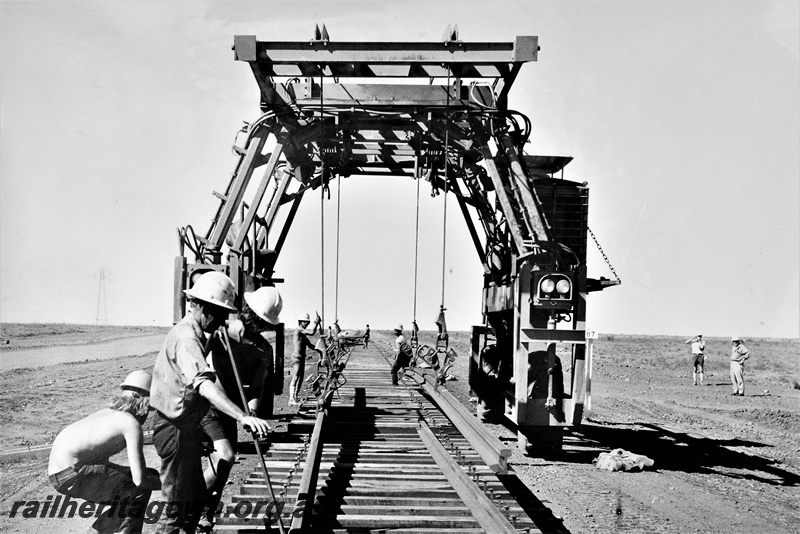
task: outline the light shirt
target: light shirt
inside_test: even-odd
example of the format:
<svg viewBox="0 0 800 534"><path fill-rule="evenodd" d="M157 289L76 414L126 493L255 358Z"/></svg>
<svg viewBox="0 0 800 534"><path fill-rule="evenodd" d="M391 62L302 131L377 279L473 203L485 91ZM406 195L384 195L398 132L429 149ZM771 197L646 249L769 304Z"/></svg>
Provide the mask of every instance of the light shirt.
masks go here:
<svg viewBox="0 0 800 534"><path fill-rule="evenodd" d="M699 340L701 341L696 341L692 342L691 346L692 354L697 355L702 355L704 350L705 345L705 341Z"/></svg>
<svg viewBox="0 0 800 534"><path fill-rule="evenodd" d="M200 326L192 315L187 315L171 329L156 359L151 388L150 404L166 418L176 424L198 422L208 410L209 402L197 392L201 383L208 380L215 381L216 376L213 370L206 364L204 347L205 336Z"/></svg>
<svg viewBox="0 0 800 534"><path fill-rule="evenodd" d="M731 361L742 363L750 357L750 351L746 348L744 344L740 343L737 345L732 347L731 357Z"/></svg>

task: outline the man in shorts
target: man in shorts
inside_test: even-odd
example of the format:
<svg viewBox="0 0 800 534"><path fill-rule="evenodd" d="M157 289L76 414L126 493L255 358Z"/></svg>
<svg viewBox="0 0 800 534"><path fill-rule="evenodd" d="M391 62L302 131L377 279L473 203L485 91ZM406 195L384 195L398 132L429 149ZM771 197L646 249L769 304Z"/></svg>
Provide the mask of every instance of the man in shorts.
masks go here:
<svg viewBox="0 0 800 534"><path fill-rule="evenodd" d="M394 330L395 335L397 336L395 342L395 359L390 371L393 386L398 386L399 384L398 373L400 369L408 367L410 364L412 353L411 347L405 340L403 333L403 324L398 324Z"/></svg>
<svg viewBox="0 0 800 534"><path fill-rule="evenodd" d="M52 445L48 470L49 479L54 489L62 494L109 506L105 513L98 512L98 517L92 526L95 532L141 533L145 509L152 491L160 489L161 485L157 470L146 468L143 451L143 436L142 425L148 416L151 374L140 369L129 374L121 384L122 393L113 399L108 408L100 410L68 426L59 433ZM129 467L110 463L109 458L127 448Z"/></svg>
<svg viewBox="0 0 800 534"><path fill-rule="evenodd" d="M703 383L704 353L705 343L702 338L702 334L699 334L685 341L685 345L691 343L691 347L693 362L693 385L698 385L698 375L699 377L699 383L702 387Z"/></svg>
<svg viewBox="0 0 800 534"><path fill-rule="evenodd" d="M315 334L322 321L318 315L315 320L313 329L308 329L310 322L310 317L307 313L298 318L298 326L293 333L293 351L291 357L291 365L292 365L290 386L289 391L290 398L288 404L293 406L299 404L298 397L302 388L305 371L306 349L316 350L322 357L322 352L316 349L307 337Z"/></svg>
<svg viewBox="0 0 800 534"><path fill-rule="evenodd" d="M282 308L282 299L275 287L267 286L252 292L244 292L244 307L237 320L229 321L227 327L228 336L239 377L246 389L247 411L243 404L229 353L217 337L214 341L207 362L215 371L221 387L237 407L252 414L258 413L261 399L273 394L274 351L262 333L279 324L279 314ZM201 421L202 430L213 440L214 451L209 455L209 464L204 473L206 494L203 513L198 526L202 530L210 530L215 522L215 516L229 475L235 460L235 451L238 440L237 422L212 406Z"/></svg>

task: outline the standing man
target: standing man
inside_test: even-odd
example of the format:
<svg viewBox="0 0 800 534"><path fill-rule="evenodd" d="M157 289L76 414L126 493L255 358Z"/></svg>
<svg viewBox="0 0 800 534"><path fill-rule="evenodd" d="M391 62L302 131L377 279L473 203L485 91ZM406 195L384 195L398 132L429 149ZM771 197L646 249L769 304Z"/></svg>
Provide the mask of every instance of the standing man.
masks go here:
<svg viewBox="0 0 800 534"><path fill-rule="evenodd" d="M247 401L247 411L242 402L236 378L229 354L219 339L215 337L207 362L216 373L220 386L237 407L252 414L258 413L261 399L271 396L274 390L274 353L272 347L262 334L271 327L279 324L279 314L282 308L282 298L275 287L262 287L254 292L244 292L244 307L237 320L229 321L227 332L239 377L242 381ZM202 430L213 440L214 450L209 457L209 465L204 472L206 491L203 513L198 526L204 530L210 530L215 522L215 514L232 467L235 461L235 451L238 440L237 421L212 406L201 421Z"/></svg>
<svg viewBox="0 0 800 534"><path fill-rule="evenodd" d="M364 336L364 348L367 350L370 339L370 329L369 324L366 324L366 328Z"/></svg>
<svg viewBox="0 0 800 534"><path fill-rule="evenodd" d="M291 356L292 371L289 391L290 397L288 404L293 406L299 404L298 397L301 390L305 372L306 351L308 348L318 351L322 357L322 352L316 349L307 337L315 334L321 322L319 315L316 316L313 329L309 330L310 321L310 317L307 313L298 318L298 325L293 334L293 352Z"/></svg>
<svg viewBox="0 0 800 534"><path fill-rule="evenodd" d="M398 386L398 373L400 369L405 368L409 366L412 354L411 347L405 340L403 333L403 324L398 324L394 330L395 335L397 336L395 342L395 359L390 372L391 372L392 386Z"/></svg>
<svg viewBox="0 0 800 534"><path fill-rule="evenodd" d="M739 336L732 336L732 346L730 367L731 369L731 379L733 391L731 395L736 396L744 396L744 363L750 356L750 352L744 344Z"/></svg>
<svg viewBox="0 0 800 534"><path fill-rule="evenodd" d="M702 387L703 383L704 353L705 343L702 338L702 334L699 334L685 341L685 345L691 343L691 348L693 359L693 385L698 385L698 374L699 376L699 382Z"/></svg>
<svg viewBox="0 0 800 534"><path fill-rule="evenodd" d="M144 513L152 491L159 489L161 485L157 471L146 468L143 451L143 436L142 425L148 416L151 375L140 369L129 374L121 384L122 393L111 401L109 407L98 411L68 426L59 433L52 445L48 470L49 479L55 490L62 494L96 503L110 504L107 512L99 516L92 526L95 531L106 532L141 533L143 524ZM120 466L109 462L109 458L126 448L130 467Z"/></svg>
<svg viewBox="0 0 800 534"><path fill-rule="evenodd" d="M155 363L153 375L151 404L156 410L153 441L161 460L161 472L162 500L167 503L165 513L161 515L157 532L164 533L194 532L200 518L206 486L201 461L203 448L200 422L210 405L262 437L270 428L266 421L247 415L229 399L216 379L216 374L206 363L206 334L213 334L234 309L234 287L232 281L222 273L211 271L201 275L192 288L184 291L188 298L187 315L170 330Z"/></svg>

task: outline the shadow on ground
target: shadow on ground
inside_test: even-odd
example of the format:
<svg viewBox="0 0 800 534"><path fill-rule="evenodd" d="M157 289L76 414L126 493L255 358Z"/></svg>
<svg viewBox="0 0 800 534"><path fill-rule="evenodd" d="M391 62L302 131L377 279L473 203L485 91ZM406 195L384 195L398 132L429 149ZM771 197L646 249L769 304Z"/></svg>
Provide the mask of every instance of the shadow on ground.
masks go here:
<svg viewBox="0 0 800 534"><path fill-rule="evenodd" d="M579 430L566 433L564 451L558 460L583 464L590 462L600 453L619 448L649 457L655 461L655 469L693 473L713 473L734 478L740 478L777 486L797 486L800 482L800 476L781 467L779 462L758 456L733 450L729 447L771 447L762 443L738 439L719 440L682 432L647 423L637 423L606 425L586 422Z"/></svg>

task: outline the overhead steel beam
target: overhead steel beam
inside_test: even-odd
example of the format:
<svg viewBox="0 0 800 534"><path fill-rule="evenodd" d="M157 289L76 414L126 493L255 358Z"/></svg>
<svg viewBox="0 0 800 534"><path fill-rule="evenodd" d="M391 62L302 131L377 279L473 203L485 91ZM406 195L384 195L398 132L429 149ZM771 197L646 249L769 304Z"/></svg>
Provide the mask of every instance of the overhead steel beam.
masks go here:
<svg viewBox="0 0 800 534"><path fill-rule="evenodd" d="M234 39L235 60L259 63L263 65L291 65L303 70L303 65L343 65L352 67L352 76L376 76L374 72L363 72L358 68L367 65L401 65L412 66L431 65L474 66L479 77L477 66L503 65L536 61L538 52L538 36L518 36L513 43L508 42L357 42L315 41L285 42L275 41L258 41L254 35L236 35ZM400 69L391 76L430 77L430 73L424 69Z"/></svg>

